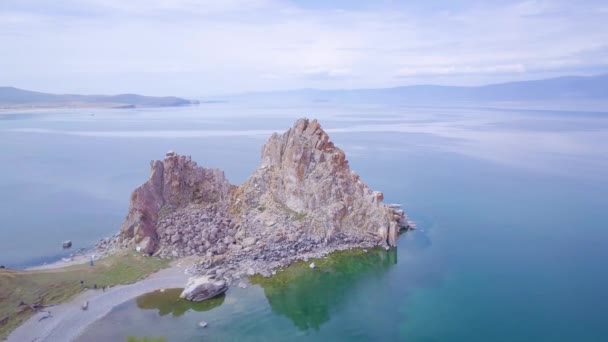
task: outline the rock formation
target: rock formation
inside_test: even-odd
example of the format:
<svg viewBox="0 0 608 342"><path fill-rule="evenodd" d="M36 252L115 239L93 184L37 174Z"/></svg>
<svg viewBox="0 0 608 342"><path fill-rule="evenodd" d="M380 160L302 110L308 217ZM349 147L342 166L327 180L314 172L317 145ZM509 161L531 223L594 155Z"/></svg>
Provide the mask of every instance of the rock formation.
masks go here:
<svg viewBox="0 0 608 342"><path fill-rule="evenodd" d="M228 203L232 187L225 178L223 171L216 169L201 168L188 157L178 155L173 152L168 152L164 161L151 161L151 178L131 194L129 213L121 229L121 239L126 240L131 240L136 243L147 253L151 254L155 252L158 247L159 241L163 234L170 234L171 244L181 240L181 229L186 227L173 227L173 230L167 228L163 223L173 224L172 220L166 221L167 217L190 205L203 206L214 203Z"/></svg>
<svg viewBox="0 0 608 342"><path fill-rule="evenodd" d="M284 135L273 134L262 149L261 165L246 182L238 186L230 185L221 170L200 167L188 157L168 152L164 160L151 162L151 175L149 180L133 192L127 217L121 228L120 241L124 247L136 247L149 254L178 257L190 255L205 255L213 264L221 255L244 259L287 262L324 248L328 250L359 246L395 246L399 230L408 227L409 222L398 206L383 204L383 194L368 188L350 168L344 152L334 145L316 120L299 119Z"/></svg>
<svg viewBox="0 0 608 342"><path fill-rule="evenodd" d="M197 302L209 299L217 296L225 292L228 288L227 284L222 280L217 280L209 276L202 276L198 277L191 277L188 281L180 297L184 299Z"/></svg>

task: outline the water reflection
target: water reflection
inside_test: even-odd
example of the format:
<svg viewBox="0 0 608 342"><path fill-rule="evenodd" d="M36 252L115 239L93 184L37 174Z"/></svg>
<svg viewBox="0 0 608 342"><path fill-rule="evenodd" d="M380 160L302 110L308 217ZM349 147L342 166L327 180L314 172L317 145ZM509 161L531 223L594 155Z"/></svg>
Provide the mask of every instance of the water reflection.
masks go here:
<svg viewBox="0 0 608 342"><path fill-rule="evenodd" d="M214 298L200 302L192 302L179 298L180 295L183 289L167 289L162 292L159 290L141 296L136 299L137 308L148 310L158 310L158 315L163 316L170 314L174 317L178 317L181 316L190 310L199 312L208 311L219 306L224 302L225 296L224 294Z"/></svg>
<svg viewBox="0 0 608 342"><path fill-rule="evenodd" d="M356 283L361 282L368 278L379 277L391 267L397 263L397 249L386 250L377 248L368 251L356 250L335 253L324 259L315 260L316 268L311 270L308 263L298 263L270 278L255 277L251 279L253 283L258 284L262 287L273 312L288 317L302 331L310 329L319 330L322 325L329 320L332 313L346 303L351 292L356 290Z"/></svg>

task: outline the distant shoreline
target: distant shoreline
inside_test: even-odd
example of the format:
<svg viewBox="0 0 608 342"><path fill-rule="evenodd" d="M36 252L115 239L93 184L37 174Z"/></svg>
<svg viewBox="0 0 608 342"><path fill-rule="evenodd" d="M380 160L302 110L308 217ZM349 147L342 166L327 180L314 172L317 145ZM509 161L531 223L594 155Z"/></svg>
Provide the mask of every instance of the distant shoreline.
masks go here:
<svg viewBox="0 0 608 342"><path fill-rule="evenodd" d="M47 106L43 105L39 106L0 106L0 115L11 114L21 114L41 112L50 112L56 110L77 110L81 109L98 110L109 110L113 109L120 110L151 108L171 108L192 106L197 104L190 104L170 106L143 106L120 104L85 104L81 105L73 105Z"/></svg>

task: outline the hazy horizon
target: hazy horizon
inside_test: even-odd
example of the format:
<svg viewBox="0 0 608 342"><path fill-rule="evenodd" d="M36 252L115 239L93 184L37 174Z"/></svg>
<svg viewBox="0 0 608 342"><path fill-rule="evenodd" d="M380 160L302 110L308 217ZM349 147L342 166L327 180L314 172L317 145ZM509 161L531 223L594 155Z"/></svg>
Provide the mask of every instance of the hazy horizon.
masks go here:
<svg viewBox="0 0 608 342"><path fill-rule="evenodd" d="M608 76L608 73L599 73L601 74L583 75L565 75L542 79L537 78L513 81L509 82L485 83L477 85L462 85L464 86L429 83L428 84L422 83L403 85L397 85L389 87L383 87L369 88L365 87L357 88L297 88L266 90L256 90L237 92L230 92L213 94L195 95L189 96L192 98L206 98L212 100L219 100L223 97L229 98L233 96L264 94L297 92L314 91L353 91L376 90L386 90L411 87L450 87L473 88L506 84L510 84L519 82L556 80L563 78L600 77ZM162 97L179 96L184 96L179 94L148 94L129 91L121 94L115 93L84 93L77 94L75 93L61 93L50 91L42 91L35 89L28 89L16 87L12 85L0 85L0 88L13 88L19 90L35 92L39 92L47 94L60 95L82 95L103 96L126 95L158 96Z"/></svg>
<svg viewBox="0 0 608 342"><path fill-rule="evenodd" d="M608 18L608 7L603 1L593 0L582 5L560 0L499 1L488 4L471 0L422 3L335 1L330 4L322 1L235 0L220 3L185 0L88 1L72 0L56 2L7 0L0 4L0 42L4 48L0 63L4 71L0 83L24 89L54 93L93 94L135 93L148 95L205 96L248 92L302 89L343 89L382 88L422 84L470 86L576 75L596 75L608 72L608 31L603 27Z"/></svg>

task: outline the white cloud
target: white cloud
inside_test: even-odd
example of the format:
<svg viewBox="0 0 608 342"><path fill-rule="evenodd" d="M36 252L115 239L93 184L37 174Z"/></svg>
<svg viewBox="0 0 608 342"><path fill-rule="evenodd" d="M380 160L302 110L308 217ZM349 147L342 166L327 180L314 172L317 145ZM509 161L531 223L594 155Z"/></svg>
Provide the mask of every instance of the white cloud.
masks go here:
<svg viewBox="0 0 608 342"><path fill-rule="evenodd" d="M113 93L126 91L162 94L193 95L254 90L312 87L376 87L425 82L431 77L453 83L464 83L472 75L482 83L506 78L531 78L538 74L574 72L579 69L607 65L604 52L608 34L604 22L608 20L608 13L595 7L555 0L517 2L505 5L484 4L433 12L377 7L365 10L345 8L341 10L302 8L286 1L266 0L193 1L145 0L120 1L116 0L66 1L48 2L40 0L28 2L6 1L0 4L0 43L3 49L0 59L0 83L48 91Z"/></svg>
<svg viewBox="0 0 608 342"><path fill-rule="evenodd" d="M441 66L419 67L408 69L403 69L398 71L397 75L403 77L409 77L423 75L447 75L470 74L484 74L507 73L522 73L526 71L525 65L519 64L507 64L505 65L477 66L460 65L462 66Z"/></svg>

